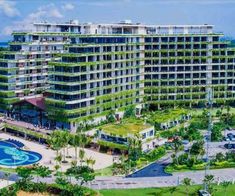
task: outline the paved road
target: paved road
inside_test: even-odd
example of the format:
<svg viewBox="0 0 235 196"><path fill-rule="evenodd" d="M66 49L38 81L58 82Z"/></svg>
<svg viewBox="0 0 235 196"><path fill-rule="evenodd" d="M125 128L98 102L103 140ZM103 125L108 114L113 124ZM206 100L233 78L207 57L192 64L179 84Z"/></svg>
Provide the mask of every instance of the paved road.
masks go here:
<svg viewBox="0 0 235 196"><path fill-rule="evenodd" d="M162 173L163 169L163 165L168 164L171 160L171 153L169 153L155 163L150 165L144 169L139 171L135 173L131 176L127 178L123 177L115 177L117 176L109 177L98 177L92 182L86 185L93 189L118 189L137 188L158 187L175 186L179 185L182 180L186 177L191 178L194 184L201 184L204 178L205 172L203 171L198 171L180 172L174 173L171 175L166 175ZM230 168L228 169L211 170L207 173L214 175L216 182L221 182L225 180L235 182L235 169ZM210 144L212 156L219 151L226 152L222 145L226 142L214 142ZM40 181L49 183L53 183L56 178L52 177L50 178L40 179ZM17 174L12 174L9 179L15 181L18 179ZM4 178L4 172L0 172L0 178ZM72 183L76 183L76 179L72 179Z"/></svg>
<svg viewBox="0 0 235 196"><path fill-rule="evenodd" d="M205 171L200 171L178 172L174 173L171 175L167 175L164 171L164 166L171 162L171 155L169 152L168 154L156 162L139 171L138 171L131 175L127 178L121 177L96 177L96 180L92 182L89 186L94 189L113 189L136 188L158 187L175 186L179 185L182 180L186 177L191 178L195 184L202 184L203 178L204 180ZM219 183L223 181L230 181L235 182L235 169L231 168L227 169L211 170L207 173L215 176L215 181ZM209 142L210 150L209 155L212 157L219 152L223 152L224 153L228 151L224 147L225 142ZM189 144L186 148L190 146Z"/></svg>
<svg viewBox="0 0 235 196"><path fill-rule="evenodd" d="M183 172L175 173L171 176L151 177L126 178L122 177L97 177L95 181L88 185L88 187L95 189L120 189L139 188L158 187L162 187L175 186L179 185L182 180L186 177L191 178L195 185L196 184L202 184L204 177L205 172L203 171L195 171L193 172ZM215 176L215 181L217 182L221 182L225 180L234 182L235 180L235 169L221 169L219 170L210 170L209 173Z"/></svg>

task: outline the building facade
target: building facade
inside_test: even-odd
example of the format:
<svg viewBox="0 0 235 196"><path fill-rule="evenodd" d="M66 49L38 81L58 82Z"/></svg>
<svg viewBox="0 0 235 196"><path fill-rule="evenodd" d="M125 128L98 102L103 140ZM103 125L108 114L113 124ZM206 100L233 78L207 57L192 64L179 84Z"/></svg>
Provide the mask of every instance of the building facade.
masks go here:
<svg viewBox="0 0 235 196"><path fill-rule="evenodd" d="M234 69L235 49L228 46L230 42L220 41L223 34L213 32L213 25L151 25L133 24L130 20L115 24L94 24L88 23L82 24L77 21L62 24L44 23L35 23L33 32L22 32L14 33L14 41L10 46L11 50L21 55L34 47L35 54L28 54L22 57L26 64L32 58L35 65L41 61L38 72L40 77L33 72L12 72L16 76L30 82L43 79L43 92L47 91L46 102L46 110L49 119L55 120L58 127L76 130L78 123L85 120L93 122L92 119L100 119L112 111L120 111L131 105L140 106L147 104L157 108L173 105L185 105L189 106L205 104L208 92L212 89L215 102L220 103L234 98ZM1 72L7 87L4 86L4 92L13 90L14 94L9 93L12 99L16 97L21 99L28 97L23 90L30 88L30 95L38 96L37 90L33 93L30 86L21 85L19 92L16 85L10 89L7 85L17 83L16 79L9 79L10 75L5 80L5 74L10 72ZM1 61L2 69L5 65L9 70L11 60L5 54ZM12 67L20 67L22 60L17 60L17 66ZM17 55L9 56L15 61ZM45 63L47 68L42 68ZM48 51L49 55L44 50Z"/></svg>

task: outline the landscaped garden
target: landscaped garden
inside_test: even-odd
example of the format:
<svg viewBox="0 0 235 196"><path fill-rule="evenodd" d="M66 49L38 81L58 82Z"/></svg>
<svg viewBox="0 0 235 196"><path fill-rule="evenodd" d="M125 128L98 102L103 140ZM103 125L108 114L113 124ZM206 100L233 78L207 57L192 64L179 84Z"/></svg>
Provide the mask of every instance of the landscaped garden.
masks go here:
<svg viewBox="0 0 235 196"><path fill-rule="evenodd" d="M109 195L116 196L121 196L119 195L128 196L134 196L132 195L138 196L142 196L151 195L156 196L160 195L169 196L175 195L174 196L196 195L198 195L198 190L203 189L203 186L199 185L194 185L187 188L186 189L187 186L167 187L154 188L126 189L121 189L101 190L100 193L104 196L111 196ZM230 185L229 186L225 188L226 185L214 185L215 192L214 190L213 194L215 196L230 196L234 195L235 189L235 185Z"/></svg>
<svg viewBox="0 0 235 196"><path fill-rule="evenodd" d="M173 153L172 158L172 163L165 168L166 172L171 173L176 171L199 170L204 169L206 165L205 161L203 157L205 153L204 144L204 139L202 135L202 131L208 129L208 111L204 109L196 112L192 111L190 118L181 118L190 112L186 109L180 109L152 112L145 112L142 117L135 117L133 108L128 108L125 112L123 117L120 121L116 121L112 113L107 115L107 121L96 128L110 135L110 136L126 138L128 142L124 144L101 140L96 143L101 147L105 147L109 149L119 149L119 159L112 165L106 168L95 171L93 170L94 160L85 158L84 153L84 148L90 146L93 138L87 137L84 133L88 127L84 124L78 128L77 134L71 134L66 131L54 131L51 135L45 138L38 136L46 140L50 147L55 150L57 155L55 159L55 168L52 172L43 166L39 166L23 169L15 169L24 181L21 181L12 187L18 191L21 190L28 192L47 192L50 194L69 194L69 191L81 191L89 195L95 195L98 193L83 188L83 184L94 179L95 175L107 176L114 175L128 175L137 170L142 168L164 156L170 149ZM222 131L226 128L235 126L235 114L231 113L232 109L228 107L225 107L214 110L212 120L215 121L212 130L212 141L220 141L223 136ZM153 138L159 137L174 138L170 146L164 145L153 149L147 152L142 151L143 138L137 136L144 130L155 126L156 132L153 136ZM235 156L231 153L222 154L218 153L214 158L210 160L210 169L233 167L235 166ZM184 186L179 186L176 191L172 188L148 189L142 189L137 192L146 195L154 191L158 194L166 193L170 195L172 190L177 195L183 194ZM52 174L56 177L56 184L32 183L32 176L36 177L41 175L46 176ZM70 163L71 167L62 173L61 169L63 164L69 164L66 159L68 146L74 147L74 157ZM178 124L168 129L159 128L159 123L169 122L168 118L173 121L178 120ZM100 192L105 195L110 194L122 194L129 195L128 190L105 190ZM192 141L192 145L187 152L183 152L182 140ZM68 176L74 176L78 181L79 185L71 185L68 180ZM197 191L200 186L192 186L189 191ZM39 174L40 170L45 174ZM132 190L132 194L136 190ZM24 182L24 185L20 182Z"/></svg>
<svg viewBox="0 0 235 196"><path fill-rule="evenodd" d="M16 168L16 172L20 179L16 183L9 186L0 190L0 196L16 196L18 192L35 193L40 193L40 194L44 193L49 195L74 196L88 195L90 196L94 195L94 196L98 194L96 191L86 188L83 185L88 182L93 180L95 175L94 170L90 168L88 164L84 163L84 164L77 165L75 164L65 172L63 173L58 170L52 171L47 167L36 164L29 167L20 167ZM41 181L49 176L53 175L55 180L52 184L50 183L45 183ZM71 184L71 177L73 177L77 180L75 184ZM8 180L9 176L6 178Z"/></svg>
<svg viewBox="0 0 235 196"><path fill-rule="evenodd" d="M105 125L100 127L101 130L108 134L115 136L119 136L126 137L129 135L134 135L138 134L142 131L146 129L151 127L151 125L147 124L145 124L143 120L139 119L129 118L130 119L125 119L120 122Z"/></svg>
<svg viewBox="0 0 235 196"><path fill-rule="evenodd" d="M183 122L190 119L190 111L186 109L181 108L177 108L175 109L169 109L158 111L145 111L144 114L145 117L150 124L154 125L156 130L163 130L168 129L182 123Z"/></svg>
<svg viewBox="0 0 235 196"><path fill-rule="evenodd" d="M172 144L172 149L174 153L172 157L173 159L172 163L165 168L166 172L170 173L178 171L199 170L205 169L206 165L205 159L203 158L205 154L204 143L204 139L202 136L201 130L207 130L209 122L208 114L208 110L203 110L203 112L199 113L192 118L188 127L181 127L180 129L165 133L165 136L173 137L177 137ZM226 128L235 127L235 114L231 113L231 107L227 106L216 110L216 111L212 117L212 121L214 121L211 132L211 141L222 141L223 137L223 132ZM209 163L211 169L230 168L235 166L235 159L233 153L228 152L225 154L221 153L217 153L213 158L211 158ZM186 152L182 153L178 156L179 152L183 150L182 141L186 139L193 142L192 146Z"/></svg>

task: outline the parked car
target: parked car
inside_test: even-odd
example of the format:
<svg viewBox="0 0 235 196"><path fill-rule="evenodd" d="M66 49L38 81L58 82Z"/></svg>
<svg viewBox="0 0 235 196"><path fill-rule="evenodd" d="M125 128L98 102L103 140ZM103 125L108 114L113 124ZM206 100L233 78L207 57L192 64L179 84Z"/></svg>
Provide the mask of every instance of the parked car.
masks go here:
<svg viewBox="0 0 235 196"><path fill-rule="evenodd" d="M189 144L189 140L182 140L182 144L186 145Z"/></svg>
<svg viewBox="0 0 235 196"><path fill-rule="evenodd" d="M208 192L204 190L199 190L198 192L199 196L210 196L212 195Z"/></svg>
<svg viewBox="0 0 235 196"><path fill-rule="evenodd" d="M228 132L227 137L230 137L228 138L235 136L231 133L229 133Z"/></svg>
<svg viewBox="0 0 235 196"><path fill-rule="evenodd" d="M226 149L235 149L235 144L226 143L224 146Z"/></svg>
<svg viewBox="0 0 235 196"><path fill-rule="evenodd" d="M224 137L223 140L226 141L230 141L230 138L228 137Z"/></svg>
<svg viewBox="0 0 235 196"><path fill-rule="evenodd" d="M204 137L204 141L209 141L209 137L210 139L209 135L205 135Z"/></svg>
<svg viewBox="0 0 235 196"><path fill-rule="evenodd" d="M233 136L229 138L230 140L231 141L235 141L235 136Z"/></svg>

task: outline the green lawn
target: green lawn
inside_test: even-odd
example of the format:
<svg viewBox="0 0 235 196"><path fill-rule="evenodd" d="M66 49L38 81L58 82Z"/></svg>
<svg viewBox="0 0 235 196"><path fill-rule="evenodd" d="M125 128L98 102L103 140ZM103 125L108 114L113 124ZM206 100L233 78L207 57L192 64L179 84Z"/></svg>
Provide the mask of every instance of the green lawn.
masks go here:
<svg viewBox="0 0 235 196"><path fill-rule="evenodd" d="M134 189L127 189L109 190L102 190L100 191L101 195L106 196L153 196L183 196L187 195L186 187L184 186L178 186L174 192L173 191L174 188L170 187L162 188L154 188ZM226 195L224 188L221 186L214 186L215 190L213 193L213 196L233 196L235 193L235 185L231 185L227 188ZM202 189L202 185L195 185L189 187L188 195L197 195L197 191L200 189Z"/></svg>
<svg viewBox="0 0 235 196"><path fill-rule="evenodd" d="M193 115L198 116L196 115L201 115L203 111L203 109L193 109L191 110L190 110L192 114ZM220 109L221 108L214 108L210 110L212 115L215 116L216 115L216 111ZM231 113L235 114L235 108L233 107L230 108L230 113ZM224 108L223 111L224 114L226 112L226 108Z"/></svg>
<svg viewBox="0 0 235 196"><path fill-rule="evenodd" d="M178 109L170 109L161 111L157 111L152 114L151 115L151 120L152 118L155 122L160 123L164 123L170 121L168 120L173 120L178 119L183 115L190 113L190 111L186 109L180 108L176 108Z"/></svg>
<svg viewBox="0 0 235 196"><path fill-rule="evenodd" d="M9 173L15 173L15 169L13 168L8 168L0 167L0 171L6 172Z"/></svg>
<svg viewBox="0 0 235 196"><path fill-rule="evenodd" d="M112 166L110 166L108 167L102 169L96 170L95 171L96 176L112 176Z"/></svg>
<svg viewBox="0 0 235 196"><path fill-rule="evenodd" d="M127 121L123 121L119 124L108 124L100 127L102 131L103 131L108 134L113 135L129 136L127 135L129 134L133 134L133 135L142 131L145 129L152 127L150 126L152 125L144 124L145 123L141 120L133 119L128 119Z"/></svg>

